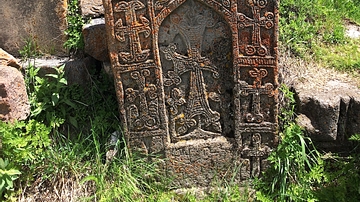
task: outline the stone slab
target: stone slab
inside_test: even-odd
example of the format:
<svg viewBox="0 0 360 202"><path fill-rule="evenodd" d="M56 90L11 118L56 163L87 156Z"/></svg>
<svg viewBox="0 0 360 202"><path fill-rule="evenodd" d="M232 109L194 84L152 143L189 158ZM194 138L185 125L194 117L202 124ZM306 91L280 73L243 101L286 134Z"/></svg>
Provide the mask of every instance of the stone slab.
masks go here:
<svg viewBox="0 0 360 202"><path fill-rule="evenodd" d="M104 62L108 62L110 61L109 56L107 45L106 37L103 37L106 35L105 26L105 22L104 18L95 18L97 19L92 19L88 24L84 25L82 33L84 38L84 42L85 44L84 49L85 53L100 61Z"/></svg>
<svg viewBox="0 0 360 202"><path fill-rule="evenodd" d="M67 26L66 19L67 0L34 0L30 1L26 0L2 0L0 6L0 27L2 28L0 31L0 47L14 56L19 56L19 50L22 50L25 45L26 40L33 42L40 52L50 54L61 56L66 55L66 50L62 47L66 39L64 32Z"/></svg>
<svg viewBox="0 0 360 202"><path fill-rule="evenodd" d="M124 134L131 150L139 150L145 153L161 154L167 161L167 170L175 177L174 184L185 187L208 186L216 179L216 175L222 176L226 173L236 174L235 170L228 170L231 166L242 165L235 178L239 181L259 175L266 166L266 158L275 146L277 138L277 107L278 100L277 65L278 1L241 0L237 1L219 0L181 0L177 1L139 0L124 1L120 0L104 0L107 40L116 88Z"/></svg>

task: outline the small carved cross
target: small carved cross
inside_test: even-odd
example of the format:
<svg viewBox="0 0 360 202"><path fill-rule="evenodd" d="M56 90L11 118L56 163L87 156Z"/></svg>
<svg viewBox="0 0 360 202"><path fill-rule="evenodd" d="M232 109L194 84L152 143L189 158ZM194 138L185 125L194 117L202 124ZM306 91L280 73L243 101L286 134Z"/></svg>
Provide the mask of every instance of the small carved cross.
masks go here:
<svg viewBox="0 0 360 202"><path fill-rule="evenodd" d="M267 54L267 50L266 47L261 44L260 28L264 26L267 30L268 29L272 28L274 25L274 14L271 12L265 12L264 16L262 18L260 13L261 9L266 7L268 1L264 0L247 0L247 5L251 7L252 8L253 18L250 18L246 16L246 15L242 13L238 13L237 17L238 17L239 24L238 25L240 29L244 28L245 27L253 27L252 38L252 43L251 45L247 45L245 50L246 54L251 55L255 55L256 53L261 56L265 56Z"/></svg>
<svg viewBox="0 0 360 202"><path fill-rule="evenodd" d="M149 55L150 49L142 50L140 42L139 34L144 33L145 38L149 37L151 32L150 24L149 20L142 15L140 15L140 22L138 22L136 15L136 10L145 8L145 5L141 2L137 0L132 1L128 2L123 1L119 2L115 5L114 12L125 12L125 18L126 26L124 26L121 17L115 24L115 38L121 42L125 42L125 35L129 35L130 52L120 52L119 55L121 59L125 62L141 62L146 60Z"/></svg>
<svg viewBox="0 0 360 202"><path fill-rule="evenodd" d="M242 151L242 154L244 158L250 158L251 166L251 175L254 176L259 176L261 169L261 158L265 156L267 152L267 147L265 146L261 146L262 141L261 140L261 134L259 133L256 133L252 134L250 145L245 145L245 147Z"/></svg>
<svg viewBox="0 0 360 202"><path fill-rule="evenodd" d="M148 69L144 69L140 71L135 71L131 73L131 78L135 80L139 88L137 91L132 88L128 88L125 90L126 98L129 103L134 103L137 97L139 100L139 108L134 104L129 105L128 109L128 119L130 127L135 130L140 130L144 128L149 129L157 129L157 105L157 96L156 92L157 88L154 84L146 84L146 77L150 77L150 72ZM149 99L148 101L147 96Z"/></svg>
<svg viewBox="0 0 360 202"><path fill-rule="evenodd" d="M253 84L254 85L249 85L249 84L243 81L240 84L240 95L244 97L245 97L251 94L252 96L252 103L251 112L246 114L245 118L247 122L252 122L259 123L263 122L264 118L260 111L261 107L261 95L267 95L270 97L274 96L274 88L272 84L270 83L266 83L263 87L262 82L262 78L266 77L268 73L266 69L261 69L254 68L254 69L249 71L250 77L251 77L255 78Z"/></svg>

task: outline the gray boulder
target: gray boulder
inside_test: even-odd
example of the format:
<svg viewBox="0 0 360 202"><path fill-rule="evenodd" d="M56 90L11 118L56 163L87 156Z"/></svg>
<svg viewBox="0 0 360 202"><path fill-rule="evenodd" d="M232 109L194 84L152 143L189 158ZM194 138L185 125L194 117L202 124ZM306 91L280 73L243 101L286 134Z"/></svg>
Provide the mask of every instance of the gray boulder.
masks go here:
<svg viewBox="0 0 360 202"><path fill-rule="evenodd" d="M303 61L299 59L295 59L287 55L283 55L280 59L280 70L283 79L282 82L286 84L294 90L297 103L296 113L298 114L297 123L302 126L316 144L325 149L333 149L348 147L348 138L354 134L360 133L360 90L358 81L347 74L341 73L329 68L320 67L316 64Z"/></svg>

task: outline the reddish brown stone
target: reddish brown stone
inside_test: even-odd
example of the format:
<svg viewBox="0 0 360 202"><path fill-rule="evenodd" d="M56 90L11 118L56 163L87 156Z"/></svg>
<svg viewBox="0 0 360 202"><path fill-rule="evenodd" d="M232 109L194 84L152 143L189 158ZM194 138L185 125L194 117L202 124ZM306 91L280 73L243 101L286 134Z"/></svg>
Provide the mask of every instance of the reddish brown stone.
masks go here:
<svg viewBox="0 0 360 202"><path fill-rule="evenodd" d="M2 49L0 47L0 65L7 66L11 66L17 68L17 69L21 69L21 66L14 57Z"/></svg>
<svg viewBox="0 0 360 202"><path fill-rule="evenodd" d="M109 53L108 51L106 37L103 37L106 35L105 28L105 22L103 18L97 18L99 19L94 19L90 21L90 23L84 26L82 31L84 38L85 47L84 48L85 53L100 61L109 61Z"/></svg>
<svg viewBox="0 0 360 202"><path fill-rule="evenodd" d="M13 67L0 65L0 120L4 121L25 120L28 116L30 112L30 107L27 94L24 80L23 76L20 71Z"/></svg>
<svg viewBox="0 0 360 202"><path fill-rule="evenodd" d="M263 1L257 0L241 0L237 1L221 0L181 0L177 1L143 0L124 1L120 0L103 0L104 5L109 52L115 79L123 129L130 149L138 149L147 153L162 153L167 160L167 169L175 178L174 184L184 187L201 186L209 186L217 177L227 179L234 177L238 181L259 175L264 168L264 161L276 143L277 122L278 70L277 38L278 22L278 2L274 0ZM228 175L229 169L238 168L240 173Z"/></svg>
<svg viewBox="0 0 360 202"><path fill-rule="evenodd" d="M104 8L102 4L102 0L80 0L80 2L81 12L84 17L88 17L95 18L104 15Z"/></svg>

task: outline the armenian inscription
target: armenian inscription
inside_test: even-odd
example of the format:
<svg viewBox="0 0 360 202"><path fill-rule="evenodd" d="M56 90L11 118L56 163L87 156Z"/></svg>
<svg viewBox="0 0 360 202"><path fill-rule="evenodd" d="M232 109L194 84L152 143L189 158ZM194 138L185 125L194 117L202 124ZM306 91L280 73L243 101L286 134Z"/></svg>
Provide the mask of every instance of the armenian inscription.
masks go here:
<svg viewBox="0 0 360 202"><path fill-rule="evenodd" d="M243 165L237 178L239 181L252 176L258 176L265 167L264 161L276 144L277 128L277 59L278 0L118 0L103 0L104 4L108 43L117 92L122 124L129 147L133 150L139 148L144 152L161 154L165 157L167 173L176 176L175 184L183 187L200 186L208 186L215 175L227 178L228 169Z"/></svg>

